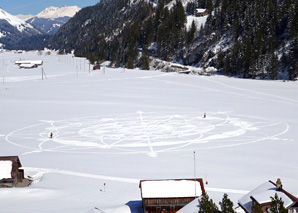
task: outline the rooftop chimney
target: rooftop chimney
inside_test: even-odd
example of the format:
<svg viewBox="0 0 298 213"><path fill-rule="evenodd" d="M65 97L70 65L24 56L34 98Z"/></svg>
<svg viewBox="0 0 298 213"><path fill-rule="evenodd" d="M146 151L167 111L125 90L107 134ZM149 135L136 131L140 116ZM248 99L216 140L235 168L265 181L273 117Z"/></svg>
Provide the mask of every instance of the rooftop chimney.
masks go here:
<svg viewBox="0 0 298 213"><path fill-rule="evenodd" d="M276 189L277 191L281 191L282 189L282 183L279 177L276 182Z"/></svg>

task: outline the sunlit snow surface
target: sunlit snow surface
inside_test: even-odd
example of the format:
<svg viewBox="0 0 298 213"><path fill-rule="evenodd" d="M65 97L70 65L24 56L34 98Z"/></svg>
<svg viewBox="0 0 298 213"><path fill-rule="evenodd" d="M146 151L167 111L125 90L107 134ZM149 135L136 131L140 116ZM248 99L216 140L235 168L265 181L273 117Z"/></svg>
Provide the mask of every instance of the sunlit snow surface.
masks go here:
<svg viewBox="0 0 298 213"><path fill-rule="evenodd" d="M298 82L266 81L230 78L223 76L209 76L187 75L154 71L131 70L103 67L99 70L93 71L87 60L67 55L32 52L22 54L0 53L0 156L8 155L19 156L26 175L35 180L29 188L0 189L0 210L7 213L22 212L102 212L141 212L139 180L178 179L198 177L203 178L207 192L218 205L224 193L228 193L235 205L238 199L252 189L264 182L281 178L284 188L295 195L298 195L297 175L298 121ZM20 69L13 63L18 60L43 60L43 66L33 69ZM48 137L53 131L53 138Z"/></svg>
<svg viewBox="0 0 298 213"><path fill-rule="evenodd" d="M26 127L13 131L7 135L6 140L12 144L33 150L33 152L40 151L104 154L120 153L118 154L131 153L143 153L155 157L160 153L165 152L200 149L207 149L228 147L260 142L268 139L279 140L287 140L280 138L289 128L287 123L279 122L272 122L257 118L251 118L249 119L242 115L234 115L228 112L208 113L208 117L204 118L195 114L174 115L168 114L163 115L154 113L139 113L120 115L111 115L104 117L93 117L77 118L68 120L46 121L42 121L38 124ZM31 143L23 144L24 138L31 139ZM48 132L53 132L54 137L50 140Z"/></svg>

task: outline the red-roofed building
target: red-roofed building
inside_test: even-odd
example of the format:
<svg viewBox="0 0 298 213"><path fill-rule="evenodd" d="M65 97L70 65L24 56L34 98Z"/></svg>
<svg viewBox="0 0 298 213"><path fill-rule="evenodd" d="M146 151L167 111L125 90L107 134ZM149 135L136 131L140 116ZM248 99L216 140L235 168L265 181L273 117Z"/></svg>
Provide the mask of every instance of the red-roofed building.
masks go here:
<svg viewBox="0 0 298 213"><path fill-rule="evenodd" d="M168 179L164 180L140 180L140 186L143 208L144 213L161 213L165 212L170 213L175 213L183 207L192 201L197 197L201 196L205 191L202 179Z"/></svg>

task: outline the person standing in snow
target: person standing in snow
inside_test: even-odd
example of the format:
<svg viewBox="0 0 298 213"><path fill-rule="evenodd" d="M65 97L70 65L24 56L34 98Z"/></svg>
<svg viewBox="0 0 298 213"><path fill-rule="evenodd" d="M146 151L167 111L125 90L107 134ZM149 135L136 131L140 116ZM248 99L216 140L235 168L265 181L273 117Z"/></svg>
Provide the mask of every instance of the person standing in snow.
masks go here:
<svg viewBox="0 0 298 213"><path fill-rule="evenodd" d="M50 134L50 138L52 139L53 135L52 131Z"/></svg>

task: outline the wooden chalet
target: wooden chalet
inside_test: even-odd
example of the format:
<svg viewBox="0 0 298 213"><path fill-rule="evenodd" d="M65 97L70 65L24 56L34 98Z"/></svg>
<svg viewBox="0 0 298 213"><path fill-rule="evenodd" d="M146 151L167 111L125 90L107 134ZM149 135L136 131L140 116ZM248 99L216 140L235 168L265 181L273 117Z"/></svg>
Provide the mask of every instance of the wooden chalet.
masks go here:
<svg viewBox="0 0 298 213"><path fill-rule="evenodd" d="M24 178L24 170L20 168L22 167L20 160L18 156L1 156L0 159L0 188L15 187L24 187L30 185L31 181L27 179Z"/></svg>
<svg viewBox="0 0 298 213"><path fill-rule="evenodd" d="M288 213L298 213L298 198L288 192L282 188L282 185L280 179L277 179L277 181L275 184L273 181L269 181L264 183L242 197L238 202L239 206L247 213L252 213L252 207L255 203L260 204L261 208L263 212L268 212L270 208L271 204L271 197L274 197L276 193L280 199L281 198L284 203L284 207L287 209Z"/></svg>
<svg viewBox="0 0 298 213"><path fill-rule="evenodd" d="M194 11L194 16L199 17L205 16L208 15L208 10L206 9L196 8Z"/></svg>
<svg viewBox="0 0 298 213"><path fill-rule="evenodd" d="M94 66L93 64L93 70L100 70L101 66L99 64L95 64Z"/></svg>
<svg viewBox="0 0 298 213"><path fill-rule="evenodd" d="M164 180L140 180L140 186L142 200L143 210L144 213L174 213L176 212L192 201L197 197L201 196L205 192L203 183L202 179L168 179Z"/></svg>

